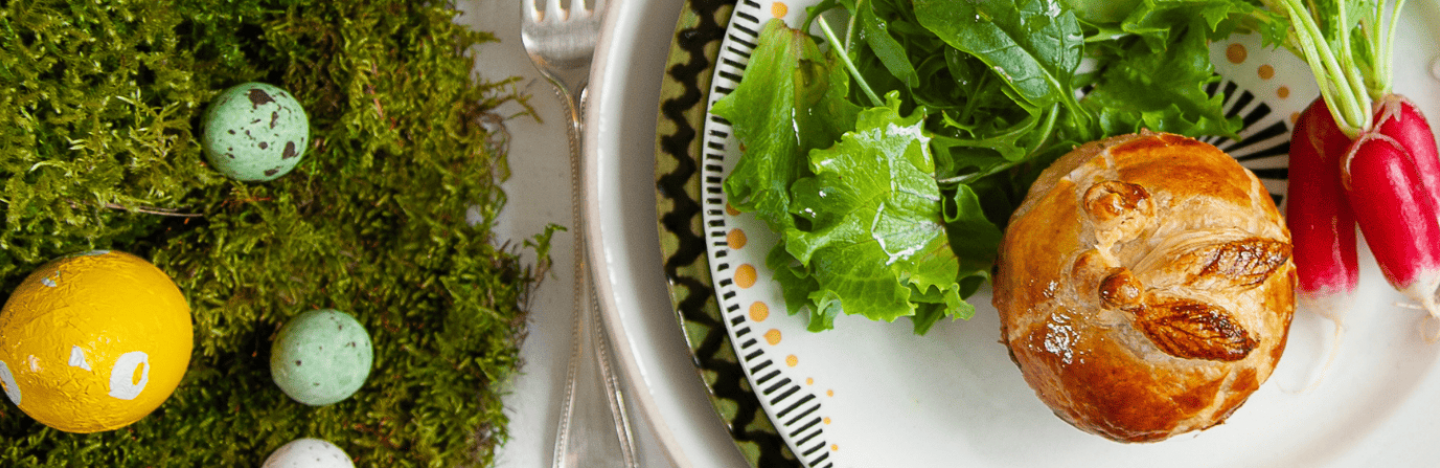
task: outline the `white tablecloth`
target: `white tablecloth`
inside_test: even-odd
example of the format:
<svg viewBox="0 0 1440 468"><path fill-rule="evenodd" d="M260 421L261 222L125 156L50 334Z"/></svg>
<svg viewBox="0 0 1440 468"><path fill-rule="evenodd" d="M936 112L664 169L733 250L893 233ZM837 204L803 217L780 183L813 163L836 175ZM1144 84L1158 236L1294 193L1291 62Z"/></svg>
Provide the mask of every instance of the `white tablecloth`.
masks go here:
<svg viewBox="0 0 1440 468"><path fill-rule="evenodd" d="M540 77L524 51L519 36L519 2L466 0L458 3L464 14L456 21L496 35L502 42L483 45L478 50L476 67L481 78L494 81L513 76L523 77L517 85L520 91L534 96L529 103L538 111L543 123L524 117L509 120L506 125L512 137L508 156L513 178L503 186L510 199L497 226L497 236L518 243L542 230L549 223L571 226L568 149L561 104L549 83ZM558 412L557 407L563 388L569 342L572 277L571 232L561 232L554 237L552 249L553 275L545 278L538 291L530 320L530 334L522 346L523 372L509 387L510 395L505 398L511 439L499 450L497 466L509 468L534 468L550 466ZM662 452L649 425L632 410L635 433L643 467L669 468L673 466ZM517 112L519 107L506 107L502 111Z"/></svg>

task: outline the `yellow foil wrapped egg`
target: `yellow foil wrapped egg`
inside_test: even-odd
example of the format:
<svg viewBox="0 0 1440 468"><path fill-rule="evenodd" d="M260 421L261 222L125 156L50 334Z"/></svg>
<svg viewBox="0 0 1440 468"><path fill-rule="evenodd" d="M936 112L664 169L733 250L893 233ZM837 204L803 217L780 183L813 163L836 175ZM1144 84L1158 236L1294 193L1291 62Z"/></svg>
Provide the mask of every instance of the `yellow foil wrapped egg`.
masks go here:
<svg viewBox="0 0 1440 468"><path fill-rule="evenodd" d="M13 291L0 314L0 384L9 400L38 422L63 431L85 434L127 426L154 411L173 393L187 369L193 344L191 313L183 295L167 274L144 259L119 251L94 251L53 260L34 271Z"/></svg>

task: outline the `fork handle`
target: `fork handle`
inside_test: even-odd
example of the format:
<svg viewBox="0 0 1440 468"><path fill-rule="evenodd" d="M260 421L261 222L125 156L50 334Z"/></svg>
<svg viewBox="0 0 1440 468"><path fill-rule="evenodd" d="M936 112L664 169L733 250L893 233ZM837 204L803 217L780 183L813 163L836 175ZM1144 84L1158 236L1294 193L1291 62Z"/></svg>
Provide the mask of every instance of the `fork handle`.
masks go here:
<svg viewBox="0 0 1440 468"><path fill-rule="evenodd" d="M574 296L570 355L560 417L557 429L553 464L554 468L613 467L636 468L638 464L624 394L617 375L611 345L600 321L598 302L588 267L591 258L584 242L589 227L582 210L586 185L582 161L583 110L589 98L582 85L574 95L567 93L565 86L555 83L569 117L567 132L570 151L572 218L574 226Z"/></svg>

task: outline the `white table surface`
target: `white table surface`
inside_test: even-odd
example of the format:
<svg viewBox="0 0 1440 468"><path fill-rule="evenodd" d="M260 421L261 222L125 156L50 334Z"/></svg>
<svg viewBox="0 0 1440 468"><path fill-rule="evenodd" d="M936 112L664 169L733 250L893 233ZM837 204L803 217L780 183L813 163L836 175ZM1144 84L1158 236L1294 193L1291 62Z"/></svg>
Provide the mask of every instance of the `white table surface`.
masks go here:
<svg viewBox="0 0 1440 468"><path fill-rule="evenodd" d="M562 105L549 83L535 70L522 47L519 32L519 2L511 0L492 1L464 0L457 5L463 13L456 22L494 33L502 42L482 45L477 50L477 71L482 79L495 81L519 75L518 91L532 95L530 102L544 123L528 117L512 118L505 124L512 138L508 155L513 177L502 186L510 200L501 215L495 234L516 244L542 231L550 223L572 227L568 182L570 178ZM509 421L510 440L498 451L497 467L532 468L552 466L552 449L559 412L557 407L563 390L569 341L573 257L570 251L574 240L569 231L555 234L552 247L552 274L544 279L537 292L529 323L529 334L521 347L522 367L520 375L511 383L504 401ZM662 451L650 425L632 408L634 431L643 467L669 468L674 466ZM518 106L500 109L507 114L519 111ZM525 253L526 261L533 261L533 252Z"/></svg>

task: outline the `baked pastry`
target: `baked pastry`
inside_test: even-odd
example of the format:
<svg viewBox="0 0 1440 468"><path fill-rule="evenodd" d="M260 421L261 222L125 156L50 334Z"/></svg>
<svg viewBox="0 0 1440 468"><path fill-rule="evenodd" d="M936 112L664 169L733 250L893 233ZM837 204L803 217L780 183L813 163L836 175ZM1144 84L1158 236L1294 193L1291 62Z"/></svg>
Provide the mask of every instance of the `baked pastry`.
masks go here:
<svg viewBox="0 0 1440 468"><path fill-rule="evenodd" d="M993 303L1000 313L1002 338L1029 385L1060 418L1083 430L1124 442L1158 441L1180 433L1208 428L1224 421L1268 378L1282 354L1294 308L1294 273L1289 232L1267 191L1253 174L1216 147L1179 135L1143 132L1086 144L1064 156L1043 172L1012 217L1000 248Z"/></svg>

